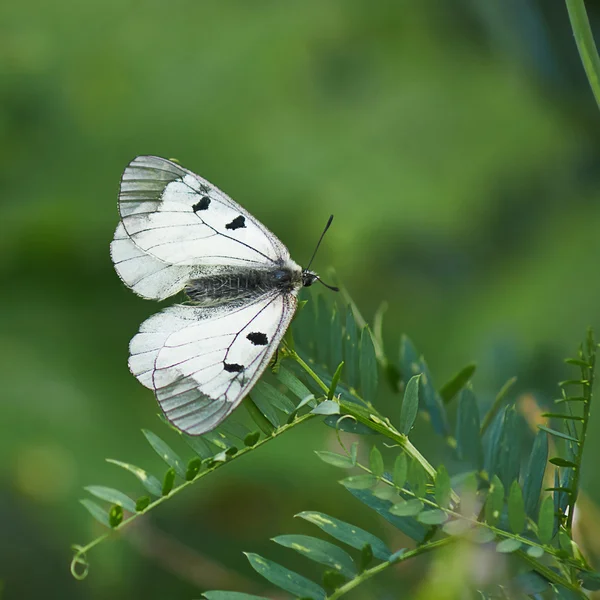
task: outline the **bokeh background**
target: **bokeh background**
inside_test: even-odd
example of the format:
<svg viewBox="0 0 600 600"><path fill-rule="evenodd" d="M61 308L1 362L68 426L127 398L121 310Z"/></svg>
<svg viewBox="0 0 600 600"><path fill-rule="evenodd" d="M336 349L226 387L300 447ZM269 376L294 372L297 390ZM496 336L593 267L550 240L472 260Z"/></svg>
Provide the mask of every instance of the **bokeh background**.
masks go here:
<svg viewBox="0 0 600 600"><path fill-rule="evenodd" d="M541 403L553 396L566 373L560 359L575 350L588 325L600 325L600 239L599 114L585 80L562 3L528 0L381 2L346 0L291 2L111 0L79 2L26 0L0 3L0 376L0 578L3 598L193 598L206 588L229 587L257 593L264 589L241 553L250 550L275 559L281 551L267 539L281 533L310 533L291 516L302 510L323 510L389 537L390 531L333 482L340 474L318 460L312 451L333 445L331 430L314 423L232 464L165 505L132 533L106 543L90 554L91 572L83 583L69 576L70 544L87 542L100 528L78 503L84 485L104 484L140 494L137 482L103 460L112 456L161 473L165 469L139 432L145 426L172 440L157 418L155 401L127 371L127 343L143 319L158 309L125 289L112 269L108 248L117 220L116 197L120 173L138 153L173 157L225 190L280 236L298 262L305 263L330 212L337 216L315 265L323 274L332 265L368 320L383 300L389 303L384 334L389 355L396 357L400 333L408 333L428 361L438 385L472 359L479 364L474 387L482 399L491 397L511 375L520 377L512 395L530 394ZM593 429L583 485L592 502L600 497L595 471L598 427ZM414 565L396 575L405 589L421 575ZM290 553L280 560L310 576L312 567ZM380 404L391 412L397 399L382 388ZM419 446L427 453L431 433L422 425Z"/></svg>

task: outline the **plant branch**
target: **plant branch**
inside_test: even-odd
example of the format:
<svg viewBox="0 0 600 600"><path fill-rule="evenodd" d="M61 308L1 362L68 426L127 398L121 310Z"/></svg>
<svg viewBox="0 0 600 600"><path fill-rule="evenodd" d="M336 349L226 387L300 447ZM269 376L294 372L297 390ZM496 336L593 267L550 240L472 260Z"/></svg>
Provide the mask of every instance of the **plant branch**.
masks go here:
<svg viewBox="0 0 600 600"><path fill-rule="evenodd" d="M345 401L338 397L336 401L345 414L350 415L358 421L395 442L414 460L418 462L434 483L436 476L436 470L409 440L408 436L399 432L391 423L389 419L385 418L372 407L366 407L356 403ZM303 359L294 350L288 350L289 356L295 360L313 379L327 395L329 389L326 385ZM452 490L452 501L457 504L459 501L459 496Z"/></svg>
<svg viewBox="0 0 600 600"><path fill-rule="evenodd" d="M109 531L96 538L84 546L74 545L75 554L71 562L70 570L72 575L77 579L84 579L87 575L89 567L86 557L87 553L112 535L126 527L140 517L151 511L186 488L192 485L210 473L254 450L281 435L285 432L317 416L316 414L307 413L294 419L291 423L283 425L276 430L269 436L260 440L253 446L243 448L224 462L217 462L205 470L199 472L193 479L186 481L175 487L166 495L158 498L152 502L144 509L131 515ZM83 571L78 571L78 565L83 566Z"/></svg>
<svg viewBox="0 0 600 600"><path fill-rule="evenodd" d="M584 0L566 0L566 4L571 25L581 60L594 96L599 107L600 107L600 61L585 7Z"/></svg>
<svg viewBox="0 0 600 600"><path fill-rule="evenodd" d="M581 467L588 425L590 420L590 411L593 393L593 389L595 374L595 368L596 346L594 340L593 332L590 328L588 332L587 343L587 355L585 355L587 366L581 365L582 382L582 396L586 399L583 403L583 419L581 433L579 439L577 456L575 460L576 468L574 469L573 480L569 497L569 504L566 527L570 537L572 538L572 528L575 505L577 499L580 480Z"/></svg>
<svg viewBox="0 0 600 600"><path fill-rule="evenodd" d="M386 561L370 569L365 570L356 577L335 590L335 592L328 597L328 600L337 600L363 583L367 580L385 570L391 566L419 556L455 542L457 538L448 537L443 539L421 545L413 550L408 551L403 554L394 561Z"/></svg>

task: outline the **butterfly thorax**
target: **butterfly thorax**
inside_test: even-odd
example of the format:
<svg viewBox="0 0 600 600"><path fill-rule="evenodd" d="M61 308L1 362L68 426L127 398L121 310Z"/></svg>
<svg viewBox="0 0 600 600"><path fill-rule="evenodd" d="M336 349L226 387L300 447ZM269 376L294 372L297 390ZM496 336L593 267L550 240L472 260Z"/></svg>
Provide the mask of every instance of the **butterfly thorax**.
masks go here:
<svg viewBox="0 0 600 600"><path fill-rule="evenodd" d="M224 267L217 271L189 281L184 288L185 293L194 304L205 306L213 306L236 301L248 301L266 294L273 293L287 294L296 292L303 284L303 273L300 267L293 261L289 260L268 268Z"/></svg>

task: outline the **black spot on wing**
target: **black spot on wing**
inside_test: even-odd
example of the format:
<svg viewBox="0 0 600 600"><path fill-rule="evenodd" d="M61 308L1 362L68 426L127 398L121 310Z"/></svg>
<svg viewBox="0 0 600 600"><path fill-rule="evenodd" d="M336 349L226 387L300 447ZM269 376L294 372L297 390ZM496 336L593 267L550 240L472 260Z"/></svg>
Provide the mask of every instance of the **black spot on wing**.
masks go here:
<svg viewBox="0 0 600 600"><path fill-rule="evenodd" d="M207 196L203 196L197 203L192 206L192 209L196 212L203 210L207 210L209 206L211 201L209 197Z"/></svg>
<svg viewBox="0 0 600 600"><path fill-rule="evenodd" d="M249 341L254 345L259 345L264 346L268 344L268 339L267 335L261 332L251 332L246 336Z"/></svg>
<svg viewBox="0 0 600 600"><path fill-rule="evenodd" d="M241 372L244 368L243 366L235 363L230 363L224 362L224 370L231 373L237 373Z"/></svg>
<svg viewBox="0 0 600 600"><path fill-rule="evenodd" d="M255 346L266 346L269 342L269 338L263 333L259 331L254 331L246 336Z"/></svg>
<svg viewBox="0 0 600 600"><path fill-rule="evenodd" d="M245 217L240 215L234 219L229 223L226 225L226 229L236 230L236 229L240 228L244 228L246 227L245 222Z"/></svg>

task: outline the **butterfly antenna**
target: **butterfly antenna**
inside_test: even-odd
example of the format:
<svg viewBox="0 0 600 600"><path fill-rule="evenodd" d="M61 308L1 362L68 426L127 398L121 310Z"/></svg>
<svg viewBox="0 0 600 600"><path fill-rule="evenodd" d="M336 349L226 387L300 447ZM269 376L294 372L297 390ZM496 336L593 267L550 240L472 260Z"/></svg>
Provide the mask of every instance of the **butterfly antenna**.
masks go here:
<svg viewBox="0 0 600 600"><path fill-rule="evenodd" d="M338 287L329 285L324 282L321 278L317 276L316 279L322 284L329 289L333 291L338 292L340 291Z"/></svg>
<svg viewBox="0 0 600 600"><path fill-rule="evenodd" d="M307 270L309 270L319 248L325 234L329 228L333 220L333 215L330 215L330 216L326 225L320 237L315 249L306 269Z"/></svg>
<svg viewBox="0 0 600 600"><path fill-rule="evenodd" d="M330 215L326 225L319 239L312 256L305 270L308 271L310 268L322 241L333 220L334 216ZM333 291L339 291L339 288L327 284L319 277L315 275L315 278L327 288Z"/></svg>

